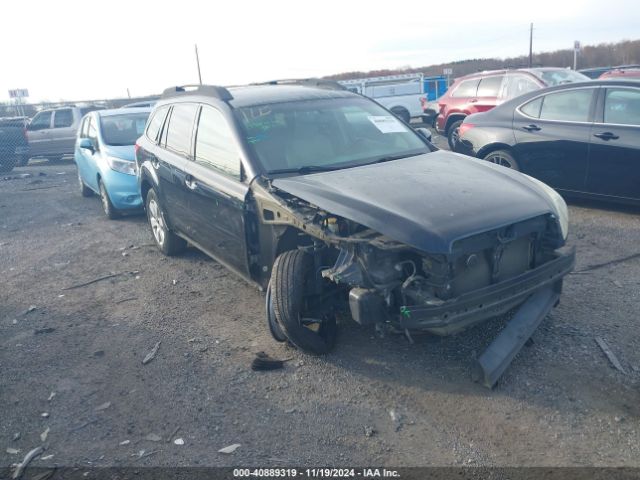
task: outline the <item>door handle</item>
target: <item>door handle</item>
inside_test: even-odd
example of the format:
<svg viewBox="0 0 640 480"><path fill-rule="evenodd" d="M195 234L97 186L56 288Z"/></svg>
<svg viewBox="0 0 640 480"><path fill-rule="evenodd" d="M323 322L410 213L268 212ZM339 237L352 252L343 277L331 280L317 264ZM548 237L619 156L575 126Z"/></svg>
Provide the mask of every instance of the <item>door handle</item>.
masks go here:
<svg viewBox="0 0 640 480"><path fill-rule="evenodd" d="M196 181L191 175L187 175L185 178L185 184L190 190L194 190L196 189L198 185Z"/></svg>
<svg viewBox="0 0 640 480"><path fill-rule="evenodd" d="M540 131L541 129L540 127L534 124L531 124L529 125L521 127L525 130L530 132L535 131Z"/></svg>
<svg viewBox="0 0 640 480"><path fill-rule="evenodd" d="M469 100L469 103L477 103L478 101L478 99L476 98Z"/></svg>
<svg viewBox="0 0 640 480"><path fill-rule="evenodd" d="M594 136L601 139L606 141L611 140L619 139L619 136L614 134L611 132L600 132L602 133L598 133L594 134Z"/></svg>

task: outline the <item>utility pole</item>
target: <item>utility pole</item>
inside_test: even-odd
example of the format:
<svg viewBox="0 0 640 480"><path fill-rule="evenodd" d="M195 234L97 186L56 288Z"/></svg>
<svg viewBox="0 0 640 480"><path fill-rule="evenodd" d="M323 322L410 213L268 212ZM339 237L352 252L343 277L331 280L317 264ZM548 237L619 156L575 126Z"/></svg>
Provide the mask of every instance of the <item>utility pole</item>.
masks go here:
<svg viewBox="0 0 640 480"><path fill-rule="evenodd" d="M529 52L529 56L528 67L531 68L532 68L532 51L533 31L533 23L531 23L530 26L530 33Z"/></svg>
<svg viewBox="0 0 640 480"><path fill-rule="evenodd" d="M197 67L198 70L199 84L202 85L202 80L201 75L200 64L199 60L198 49L197 44L195 44L195 52Z"/></svg>
<svg viewBox="0 0 640 480"><path fill-rule="evenodd" d="M574 41L574 51L573 66L573 70L577 70L577 60L578 54L581 48L581 46L580 41L576 41L578 40Z"/></svg>

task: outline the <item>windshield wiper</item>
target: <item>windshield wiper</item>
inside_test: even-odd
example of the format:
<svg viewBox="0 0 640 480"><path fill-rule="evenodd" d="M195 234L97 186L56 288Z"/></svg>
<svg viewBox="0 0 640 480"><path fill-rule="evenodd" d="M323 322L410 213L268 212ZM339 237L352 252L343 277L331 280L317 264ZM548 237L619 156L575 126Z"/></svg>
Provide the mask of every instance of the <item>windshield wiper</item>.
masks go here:
<svg viewBox="0 0 640 480"><path fill-rule="evenodd" d="M407 158L414 156L422 155L425 152L422 152L418 153L404 154L385 156L381 157L369 162L361 165L369 165L379 163L383 163L389 161L397 160Z"/></svg>
<svg viewBox="0 0 640 480"><path fill-rule="evenodd" d="M322 172L336 170L341 167L330 166L310 165L305 166L294 168L290 168L271 170L267 172L270 174L297 173L301 175L316 172Z"/></svg>

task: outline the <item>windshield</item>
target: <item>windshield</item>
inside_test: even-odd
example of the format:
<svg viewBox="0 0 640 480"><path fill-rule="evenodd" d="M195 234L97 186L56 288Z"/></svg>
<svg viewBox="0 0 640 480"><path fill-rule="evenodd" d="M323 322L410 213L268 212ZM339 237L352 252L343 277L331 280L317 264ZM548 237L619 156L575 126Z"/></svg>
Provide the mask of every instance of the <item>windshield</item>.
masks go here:
<svg viewBox="0 0 640 480"><path fill-rule="evenodd" d="M537 76L542 79L547 86L551 86L569 83L588 81L591 79L587 76L573 70L563 69L553 69L551 70L534 70L533 73Z"/></svg>
<svg viewBox="0 0 640 480"><path fill-rule="evenodd" d="M150 112L142 112L140 113L131 113L118 115L102 116L100 119L100 123L103 142L107 145L114 146L123 146L134 145L136 141L143 133L149 113Z"/></svg>
<svg viewBox="0 0 640 480"><path fill-rule="evenodd" d="M270 173L282 173L288 171L343 168L361 165L377 161L390 160L425 153L431 151L418 135L388 112L369 100L357 97L289 102L242 108L238 109L238 116L244 127L247 142L251 145L264 168Z"/></svg>

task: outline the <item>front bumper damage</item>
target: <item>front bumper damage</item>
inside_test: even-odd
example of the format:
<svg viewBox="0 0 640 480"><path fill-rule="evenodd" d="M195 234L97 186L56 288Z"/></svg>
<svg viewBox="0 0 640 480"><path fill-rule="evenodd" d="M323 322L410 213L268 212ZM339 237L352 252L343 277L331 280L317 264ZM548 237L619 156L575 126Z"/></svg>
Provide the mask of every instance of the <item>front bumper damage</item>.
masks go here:
<svg viewBox="0 0 640 480"><path fill-rule="evenodd" d="M519 304L525 301L528 296L551 285L559 289L564 276L572 270L575 262L575 249L571 247L563 247L554 251L556 258L536 268L511 279L462 295L452 300L425 306L401 306L400 311L400 325L403 329L414 330L420 330L439 335L448 335L456 333L488 318L498 316L507 312Z"/></svg>
<svg viewBox="0 0 640 480"><path fill-rule="evenodd" d="M485 319L503 314L520 304L513 317L501 332L480 356L474 365L473 379L487 387L492 388L530 337L554 306L558 304L562 286L562 278L572 270L575 262L575 247L564 247L555 251L556 258L533 270L504 282L478 290L441 305L430 307L401 307L401 325L407 329L418 329L444 335L454 333Z"/></svg>

